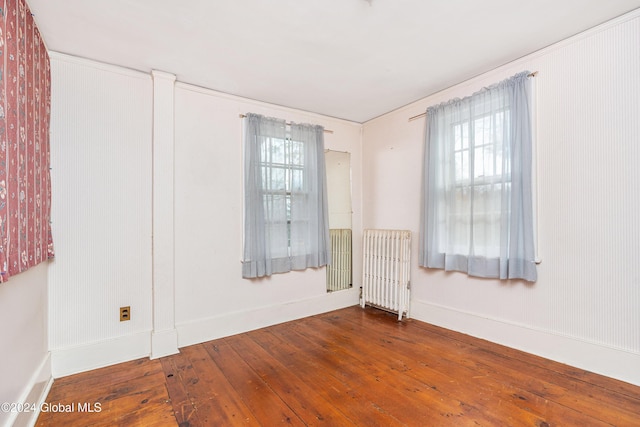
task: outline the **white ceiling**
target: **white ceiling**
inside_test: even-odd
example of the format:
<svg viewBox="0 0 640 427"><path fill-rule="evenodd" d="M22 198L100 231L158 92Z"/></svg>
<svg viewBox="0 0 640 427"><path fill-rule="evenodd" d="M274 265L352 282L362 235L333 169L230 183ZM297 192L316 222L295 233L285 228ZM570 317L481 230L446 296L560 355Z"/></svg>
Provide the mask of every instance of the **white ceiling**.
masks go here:
<svg viewBox="0 0 640 427"><path fill-rule="evenodd" d="M359 122L363 122L436 92L640 7L640 0L264 0L27 0L47 47L51 50L145 71L155 69L175 74L178 80L240 96Z"/></svg>

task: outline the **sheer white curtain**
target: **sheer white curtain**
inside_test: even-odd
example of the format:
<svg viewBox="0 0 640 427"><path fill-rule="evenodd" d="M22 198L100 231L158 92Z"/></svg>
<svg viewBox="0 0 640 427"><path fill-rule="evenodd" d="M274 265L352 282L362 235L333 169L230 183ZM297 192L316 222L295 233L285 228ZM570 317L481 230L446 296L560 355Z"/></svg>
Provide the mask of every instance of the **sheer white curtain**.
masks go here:
<svg viewBox="0 0 640 427"><path fill-rule="evenodd" d="M288 132L286 121L247 113L244 124L244 195L245 199L243 277L252 278L325 265L330 261L330 251L324 155L324 129L320 126L292 123Z"/></svg>
<svg viewBox="0 0 640 427"><path fill-rule="evenodd" d="M423 201L419 263L425 267L466 272L473 276L505 279L520 278L530 281L537 280L533 229L532 174L531 87L526 71L463 99L455 99L427 109L427 117L423 185Z"/></svg>

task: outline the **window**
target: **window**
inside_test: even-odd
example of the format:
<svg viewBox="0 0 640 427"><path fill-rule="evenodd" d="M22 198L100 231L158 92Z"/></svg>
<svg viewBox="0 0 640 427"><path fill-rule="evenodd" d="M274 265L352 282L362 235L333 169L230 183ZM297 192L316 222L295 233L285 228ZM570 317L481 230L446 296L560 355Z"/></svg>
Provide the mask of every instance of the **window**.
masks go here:
<svg viewBox="0 0 640 427"><path fill-rule="evenodd" d="M273 212L273 215L266 215L265 219L267 228L271 230L273 236L286 236L286 242L282 241L276 246L282 250L282 255L291 256L292 200L297 201L305 199L307 194L304 172L305 161L303 142L291 140L290 132L286 132L286 139L266 137L261 138L260 146L261 156L260 166L265 212ZM306 218L298 216L295 221L299 225L306 222ZM278 233L279 228L286 229L286 233Z"/></svg>
<svg viewBox="0 0 640 427"><path fill-rule="evenodd" d="M529 108L530 90L527 73L522 73L461 100L456 99L428 109L425 149L424 202L421 229L420 264L426 267L467 272L469 275L499 278L522 278L535 282L536 272L534 258L531 178L532 144Z"/></svg>
<svg viewBox="0 0 640 427"><path fill-rule="evenodd" d="M289 126L283 121L248 113L245 119L245 223L243 265L243 277L251 278L271 275L297 269L326 265L329 258L329 240L324 158L323 128L319 126L293 124Z"/></svg>
<svg viewBox="0 0 640 427"><path fill-rule="evenodd" d="M500 246L500 223L501 205L500 200L503 189L509 190L510 180L508 165L503 157L504 151L508 151L508 147L504 147L504 132L508 133L508 121L504 122L505 110L499 110L453 125L453 145L455 165L455 201L452 205L455 209L449 216L449 221L457 223L450 227L455 231L452 240L456 253L464 253L468 248L467 234L473 232L473 241L477 252L483 253L490 257L498 257Z"/></svg>

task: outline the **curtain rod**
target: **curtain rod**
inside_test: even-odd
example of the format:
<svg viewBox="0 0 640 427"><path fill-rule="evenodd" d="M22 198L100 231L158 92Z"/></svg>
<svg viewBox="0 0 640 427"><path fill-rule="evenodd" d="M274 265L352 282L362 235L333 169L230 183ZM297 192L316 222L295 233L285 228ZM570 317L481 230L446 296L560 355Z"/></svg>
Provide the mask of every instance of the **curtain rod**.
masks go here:
<svg viewBox="0 0 640 427"><path fill-rule="evenodd" d="M333 130L324 129L324 132L327 133L332 134L334 133ZM239 118L244 118L247 116L244 114L239 114ZM291 125L291 122L285 122L286 125L289 126Z"/></svg>
<svg viewBox="0 0 640 427"><path fill-rule="evenodd" d="M424 113L422 113L411 117L407 120L410 122L419 118L425 117L426 116L426 112ZM527 77L534 77L538 74L538 70L527 75Z"/></svg>

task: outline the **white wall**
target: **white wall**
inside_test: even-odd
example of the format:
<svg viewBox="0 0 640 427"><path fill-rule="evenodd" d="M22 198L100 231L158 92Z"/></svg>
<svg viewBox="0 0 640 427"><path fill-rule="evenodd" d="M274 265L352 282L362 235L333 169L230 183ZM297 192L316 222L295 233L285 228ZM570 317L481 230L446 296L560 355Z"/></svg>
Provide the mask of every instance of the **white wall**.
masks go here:
<svg viewBox="0 0 640 427"><path fill-rule="evenodd" d="M637 384L640 380L640 226L638 219L640 170L640 37L640 14L635 12L610 23L441 92L364 124L363 137L363 167L366 171L363 200L363 222L365 227L412 229L415 235L412 277L412 314L416 318L474 335ZM424 119L409 122L408 118L424 112L428 106L456 97L466 96L483 87L527 69L540 72L535 79L537 103L537 178L539 255L542 259L537 283L472 279L463 274L417 268L417 260Z"/></svg>
<svg viewBox="0 0 640 427"><path fill-rule="evenodd" d="M12 277L9 281L0 285L0 341L2 348L0 355L0 402L18 403L22 402L39 403L42 396L48 389L51 372L51 366L47 344L47 275L48 261ZM12 425L19 414L0 411L0 425ZM30 413L21 414L21 418L29 418Z"/></svg>
<svg viewBox="0 0 640 427"><path fill-rule="evenodd" d="M149 75L51 52L52 86L51 130L52 224L56 256L49 271L49 342L54 376L60 376L148 355L151 324L151 224L152 83ZM120 322L118 309L123 306L131 306L131 321Z"/></svg>
<svg viewBox="0 0 640 427"><path fill-rule="evenodd" d="M265 280L245 280L241 278L242 216L242 123L238 114L250 111L295 121L321 124L335 133L326 135L326 148L352 152L354 204L353 228L361 229L361 125L340 120L238 98L180 83L175 86L174 97L155 95L151 75L52 52L52 210L56 258L49 271L49 338L53 375L57 377L150 355L153 326L152 229L153 213L152 194L162 194L163 188L152 188L154 139L153 112L154 100L171 99L171 105L155 105L158 109L175 112L174 159L162 157L161 166L173 174L174 205L167 208L173 210L175 237L162 242L164 254L173 251L175 277L163 277L163 286L173 281L173 292L161 292L161 307L175 307L175 315L162 317L176 325L178 345L182 346L358 303L358 289L326 294L324 269L277 275ZM131 321L119 322L118 308L131 305ZM166 212L156 212L155 218L167 218Z"/></svg>
<svg viewBox="0 0 640 427"><path fill-rule="evenodd" d="M319 124L334 132L325 134L325 149L350 152L353 175L354 211L353 218L354 230L361 230L361 171L360 124L247 100L179 83L176 88L175 111L175 147L176 317L180 347L186 345L358 303L358 290L354 289L327 294L324 268L275 275L268 279L248 280L241 278L242 231L242 121L238 115L250 112L281 118L291 121ZM359 241L359 231L353 241Z"/></svg>

